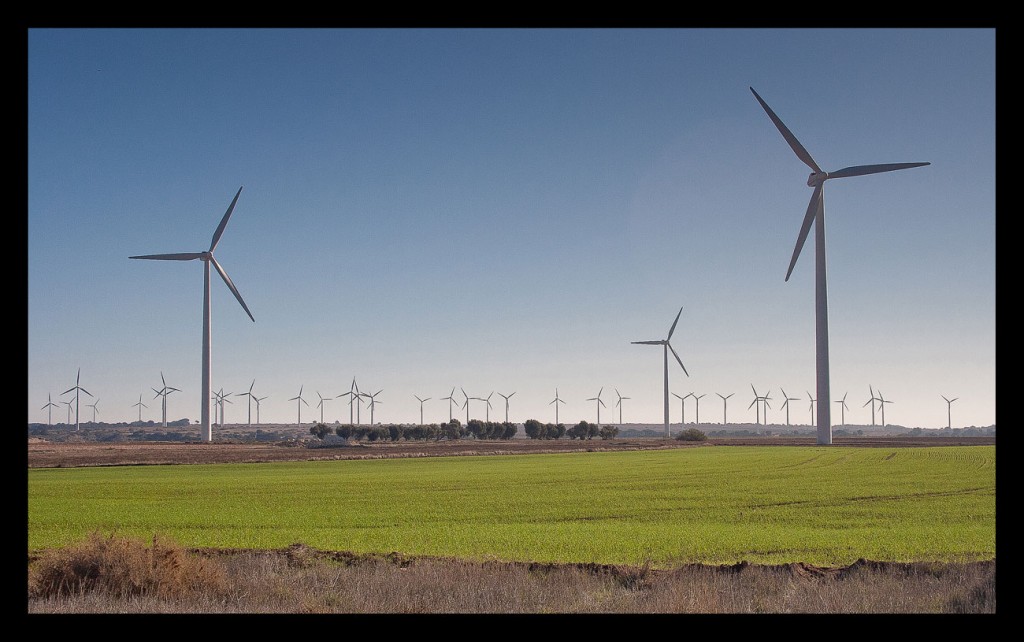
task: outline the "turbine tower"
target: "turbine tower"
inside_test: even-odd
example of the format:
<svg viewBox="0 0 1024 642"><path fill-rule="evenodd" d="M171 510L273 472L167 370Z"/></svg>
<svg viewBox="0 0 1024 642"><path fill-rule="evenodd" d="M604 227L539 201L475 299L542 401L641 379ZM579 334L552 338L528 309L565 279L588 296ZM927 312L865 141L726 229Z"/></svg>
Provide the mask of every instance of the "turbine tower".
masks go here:
<svg viewBox="0 0 1024 642"><path fill-rule="evenodd" d="M600 398L603 391L603 386L599 391L598 395L594 398L587 399L587 401L596 401L597 411L597 426L599 430L601 425L600 420L600 407L605 406L604 402Z"/></svg>
<svg viewBox="0 0 1024 642"><path fill-rule="evenodd" d="M943 395L939 395L946 401L947 405L947 429L951 430L951 404L959 398L948 399Z"/></svg>
<svg viewBox="0 0 1024 642"><path fill-rule="evenodd" d="M330 398L325 398L317 391L318 396L320 400L317 407L321 409L321 418L320 423L324 423L323 414L324 412L325 402L330 400Z"/></svg>
<svg viewBox="0 0 1024 642"><path fill-rule="evenodd" d="M556 387L556 394L554 399L548 405L555 404L556 421L556 425L560 424L559 423L558 414L558 403L565 404L565 402L559 398L558 394L558 390Z"/></svg>
<svg viewBox="0 0 1024 642"><path fill-rule="evenodd" d="M814 419L814 405L816 401L811 395L808 390L808 395L810 402L809 409L810 407L811 421L812 426L815 424ZM830 428L829 437L831 440L831 430ZM826 403L826 412L828 411L828 407ZM819 419L821 413L819 407Z"/></svg>
<svg viewBox="0 0 1024 642"><path fill-rule="evenodd" d="M878 396L879 406L881 410L881 417L883 430L886 425L884 413L885 404L890 404L895 402L889 400L885 400L880 390Z"/></svg>
<svg viewBox="0 0 1024 642"><path fill-rule="evenodd" d="M789 402L799 400L799 398L791 398L785 393L784 389L779 388L783 394L784 401L782 407L786 409L786 423L788 427L790 425L789 408Z"/></svg>
<svg viewBox="0 0 1024 642"><path fill-rule="evenodd" d="M450 424L453 418L452 409L453 404L457 404L454 399L455 386L448 397L441 398L441 400L449 400L449 409L450 413L449 422Z"/></svg>
<svg viewBox="0 0 1024 642"><path fill-rule="evenodd" d="M265 396L263 397L254 397L254 401L256 402L257 408L257 424L260 425L260 405L262 401L270 396Z"/></svg>
<svg viewBox="0 0 1024 642"><path fill-rule="evenodd" d="M699 425L699 399L706 395L707 394L703 394L699 396L694 395L694 396L696 403L696 420L695 425Z"/></svg>
<svg viewBox="0 0 1024 642"><path fill-rule="evenodd" d="M149 407L142 402L142 393L140 393L140 397L138 403L132 405L139 408L138 413L138 421L141 425L141 409L144 407L148 408Z"/></svg>
<svg viewBox="0 0 1024 642"><path fill-rule="evenodd" d="M869 385L870 396L869 400L862 405L862 407L866 406L871 403L872 423L873 428L876 424L875 419L875 402L878 401L871 386Z"/></svg>
<svg viewBox="0 0 1024 642"><path fill-rule="evenodd" d="M752 391L754 392L754 400L748 407L748 409L754 405L756 413L756 424L760 424L760 408L762 404L765 407L764 414L764 424L767 425L767 409L770 407L768 403L770 399L770 390L763 396L758 395L753 385L751 384Z"/></svg>
<svg viewBox="0 0 1024 642"><path fill-rule="evenodd" d="M243 187L240 187L224 215L213 236L209 249L204 252L198 252L131 256L130 259L173 260L182 261L199 259L203 262L204 270L203 331L202 340L202 378L200 395L201 403L201 429L206 442L212 442L212 429L210 417L212 360L211 355L211 313L210 268L211 263L253 322L254 318L232 281L214 257L214 251L219 242Z"/></svg>
<svg viewBox="0 0 1024 642"><path fill-rule="evenodd" d="M823 188L825 180L886 172L929 165L925 162L865 165L847 167L834 172L824 172L797 139L755 91L750 87L753 94L799 159L812 170L806 184L814 189L797 240L785 280L788 280L812 224L815 226L815 288L816 366L818 399L828 400L830 396L829 385L829 368L827 294L824 206L823 201ZM817 426L817 443L823 445L832 444L829 408L827 404L819 410Z"/></svg>
<svg viewBox="0 0 1024 642"><path fill-rule="evenodd" d="M505 423L509 423L508 417L509 403L509 399L517 392L510 393L509 395L505 395L499 392L499 396L502 396L505 400Z"/></svg>
<svg viewBox="0 0 1024 642"><path fill-rule="evenodd" d="M48 403L40 409L48 409L48 425L52 425L52 407L59 407L52 402L52 397L51 393L48 393ZM141 395L140 400L141 402Z"/></svg>
<svg viewBox="0 0 1024 642"><path fill-rule="evenodd" d="M688 374L680 358L669 342L681 314L682 308L681 307L672 325L666 338L662 340L642 341L634 341L633 344L660 345L664 347L664 424L666 436L670 438L669 400L668 353L670 349L673 355L686 375Z"/></svg>
<svg viewBox="0 0 1024 642"><path fill-rule="evenodd" d="M420 403L420 425L423 425L423 403L426 401L432 399L428 397L424 399L419 398L418 396L414 395L414 396Z"/></svg>
<svg viewBox="0 0 1024 642"><path fill-rule="evenodd" d="M163 386L162 389L158 390L154 388L153 389L156 394L154 398L158 397L162 397L162 426L166 428L167 426L167 406L166 399L168 395L176 391L180 391L179 389L167 386L164 376L161 371L161 378Z"/></svg>
<svg viewBox="0 0 1024 642"><path fill-rule="evenodd" d="M97 409L99 398L97 397L95 402L91 404L87 404L87 406L92 408L93 410L93 423L96 423Z"/></svg>
<svg viewBox="0 0 1024 642"><path fill-rule="evenodd" d="M485 421L489 423L489 410L492 406L490 400L494 393L493 390L486 398L479 398L479 400L486 402L485 409Z"/></svg>
<svg viewBox="0 0 1024 642"><path fill-rule="evenodd" d="M846 403L846 398L849 393L845 393L843 399L834 401L834 403L840 404L841 412L841 425L845 426L845 409L849 409Z"/></svg>
<svg viewBox="0 0 1024 642"><path fill-rule="evenodd" d="M67 407L68 412L67 415L67 424L70 425L70 421L71 409L73 405L70 401L62 401L61 403L65 404Z"/></svg>
<svg viewBox="0 0 1024 642"><path fill-rule="evenodd" d="M237 393L236 396L247 396L248 398L247 402L248 410L248 414L247 425L251 426L251 409L252 401L256 398L252 393L252 389L254 385L254 379L248 391L244 393Z"/></svg>
<svg viewBox="0 0 1024 642"><path fill-rule="evenodd" d="M375 393L366 395L370 399L369 403L371 414L371 427L374 423L374 407L378 404L383 402L376 400L376 395L380 394L383 390L379 390Z"/></svg>
<svg viewBox="0 0 1024 642"><path fill-rule="evenodd" d="M616 404L619 408L620 412L620 419L619 424L621 425L623 424L622 417L622 401L624 400L631 399L628 397L623 397L616 388L615 390L618 397L618 400Z"/></svg>
<svg viewBox="0 0 1024 642"><path fill-rule="evenodd" d="M79 421L79 404L80 392L83 392L91 397L94 395L79 386L80 378L80 367L76 376L76 385L63 393L62 395L67 394L73 391L75 392L74 400L75 404L75 412L76 418L75 427L75 431L78 431L80 426ZM70 422L70 416L69 418L69 424Z"/></svg>
<svg viewBox="0 0 1024 642"><path fill-rule="evenodd" d="M681 425L685 425L685 399L692 396L692 392L685 396L681 396L676 393L672 393L672 395L678 398L681 402Z"/></svg>
<svg viewBox="0 0 1024 642"><path fill-rule="evenodd" d="M719 393L715 393L723 400L723 426L727 424L727 399L735 394L733 392L726 396L723 396Z"/></svg>
<svg viewBox="0 0 1024 642"><path fill-rule="evenodd" d="M470 422L469 415L469 402L471 398L468 395L465 391L464 388L460 388L465 398L465 400L462 407L466 410L466 423L468 426L469 420Z"/></svg>
<svg viewBox="0 0 1024 642"><path fill-rule="evenodd" d="M302 397L302 392L305 384L300 385L300 390L297 396L293 398L289 399L289 401L297 401L297 423L301 425L301 406L303 403L309 406L308 402L305 401Z"/></svg>

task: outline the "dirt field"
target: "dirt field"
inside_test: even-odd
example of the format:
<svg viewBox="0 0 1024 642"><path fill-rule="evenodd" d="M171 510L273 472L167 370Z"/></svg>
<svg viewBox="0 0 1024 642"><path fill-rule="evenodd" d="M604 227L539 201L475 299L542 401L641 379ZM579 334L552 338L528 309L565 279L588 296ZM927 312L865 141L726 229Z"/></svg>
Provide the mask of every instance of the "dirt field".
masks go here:
<svg viewBox="0 0 1024 642"><path fill-rule="evenodd" d="M27 463L29 468L129 465L240 463L445 456L491 455L611 451L751 445L764 446L815 446L815 437L778 437L774 438L713 438L703 442L683 442L672 439L647 438L579 441L573 440L536 440L518 439L503 441L465 440L430 442L405 442L363 443L327 448L308 447L309 442L297 441L267 442L214 442L210 443L160 442L105 443L97 442L49 442L39 439L29 439ZM928 438L896 437L836 437L832 446L885 447L908 447L995 444L995 437Z"/></svg>

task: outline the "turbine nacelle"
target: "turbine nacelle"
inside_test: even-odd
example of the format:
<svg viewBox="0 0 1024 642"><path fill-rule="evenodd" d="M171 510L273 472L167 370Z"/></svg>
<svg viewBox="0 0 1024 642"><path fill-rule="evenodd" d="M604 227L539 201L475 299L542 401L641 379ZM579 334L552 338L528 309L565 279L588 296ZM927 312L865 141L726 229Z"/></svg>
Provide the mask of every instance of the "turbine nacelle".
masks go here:
<svg viewBox="0 0 1024 642"><path fill-rule="evenodd" d="M828 172L821 171L823 172L811 172L807 180L807 187L816 187L822 183L829 178Z"/></svg>

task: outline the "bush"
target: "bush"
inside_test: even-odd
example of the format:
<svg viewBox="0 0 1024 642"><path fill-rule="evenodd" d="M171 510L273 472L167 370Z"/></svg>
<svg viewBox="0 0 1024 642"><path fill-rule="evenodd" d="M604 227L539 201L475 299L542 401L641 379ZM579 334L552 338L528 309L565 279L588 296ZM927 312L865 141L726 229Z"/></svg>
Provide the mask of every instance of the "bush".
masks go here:
<svg viewBox="0 0 1024 642"><path fill-rule="evenodd" d="M95 532L83 543L46 552L29 566L29 596L43 598L79 595L86 592L95 591L122 598L136 596L181 597L200 592L226 592L229 586L225 569L215 560L202 558L188 553L177 544L154 536L150 548L141 540L111 536L105 537Z"/></svg>
<svg viewBox="0 0 1024 642"><path fill-rule="evenodd" d="M333 431L324 423L317 423L310 427L310 433L318 437L319 439L324 440L328 434Z"/></svg>
<svg viewBox="0 0 1024 642"><path fill-rule="evenodd" d="M619 432L619 428L615 426L607 425L601 427L600 431L600 435L601 439L605 440L609 440L616 437Z"/></svg>
<svg viewBox="0 0 1024 642"><path fill-rule="evenodd" d="M690 428L679 432L675 438L682 441L703 441L707 440L707 435L701 430L694 428Z"/></svg>

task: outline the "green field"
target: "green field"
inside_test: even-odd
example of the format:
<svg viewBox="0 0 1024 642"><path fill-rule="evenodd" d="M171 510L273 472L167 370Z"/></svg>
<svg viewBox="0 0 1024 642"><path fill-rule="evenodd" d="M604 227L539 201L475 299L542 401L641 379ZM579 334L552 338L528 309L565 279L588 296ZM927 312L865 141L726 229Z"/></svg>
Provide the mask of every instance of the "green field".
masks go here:
<svg viewBox="0 0 1024 642"><path fill-rule="evenodd" d="M674 450L188 466L149 466L28 470L28 550L70 545L95 531L148 538L159 533L189 547L281 548L299 542L319 549L487 559L668 565L688 563L781 563L795 561L831 566L851 563L859 558L889 561L969 561L995 558L995 446L899 448L801 447L710 447Z"/></svg>

